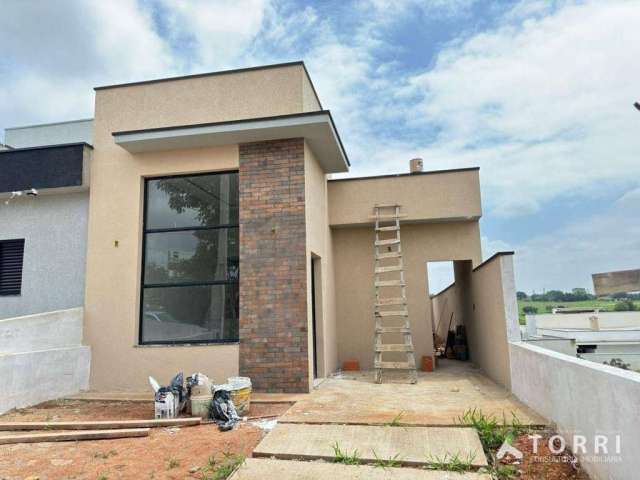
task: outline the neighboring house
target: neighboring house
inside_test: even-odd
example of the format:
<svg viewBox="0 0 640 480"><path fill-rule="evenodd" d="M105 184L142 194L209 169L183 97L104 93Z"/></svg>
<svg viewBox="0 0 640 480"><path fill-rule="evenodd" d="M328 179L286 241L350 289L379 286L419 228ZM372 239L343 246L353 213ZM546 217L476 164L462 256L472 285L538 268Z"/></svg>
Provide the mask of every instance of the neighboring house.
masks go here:
<svg viewBox="0 0 640 480"><path fill-rule="evenodd" d="M75 307L84 304L84 284L88 209L89 205L89 175L92 135L92 120L5 129L5 142L13 148L0 151L0 319Z"/></svg>
<svg viewBox="0 0 640 480"><path fill-rule="evenodd" d="M426 261L455 260L457 284L474 291L465 316L499 313L501 319L515 304L515 293L510 266L511 257L500 255L487 264L498 267L472 271L481 264L479 221L481 212L478 168L330 180L331 174L349 172L349 162L329 110L323 109L302 61L293 63L96 88L94 120L6 131L6 142L16 148L0 153L0 183L2 192L38 188L38 197L22 196L0 206L1 239L25 242L21 296L0 296L0 318L84 305L84 343L91 347L91 388L101 390L142 390L149 374L166 382L176 371L208 373L218 382L233 374L250 376L257 390L302 392L310 390L314 380L335 372L345 359L358 359L363 369L373 366L374 238L371 216L376 203L399 203L403 211L402 235L409 313L417 358L433 355L434 315L428 293Z"/></svg>

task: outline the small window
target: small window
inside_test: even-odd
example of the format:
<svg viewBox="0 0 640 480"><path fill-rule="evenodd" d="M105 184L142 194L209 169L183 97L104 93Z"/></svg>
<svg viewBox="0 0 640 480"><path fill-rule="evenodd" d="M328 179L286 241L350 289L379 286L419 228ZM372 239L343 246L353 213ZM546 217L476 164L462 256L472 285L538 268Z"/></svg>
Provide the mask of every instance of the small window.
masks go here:
<svg viewBox="0 0 640 480"><path fill-rule="evenodd" d="M21 293L24 246L25 239L17 239L15 240L0 240L0 296L20 295Z"/></svg>

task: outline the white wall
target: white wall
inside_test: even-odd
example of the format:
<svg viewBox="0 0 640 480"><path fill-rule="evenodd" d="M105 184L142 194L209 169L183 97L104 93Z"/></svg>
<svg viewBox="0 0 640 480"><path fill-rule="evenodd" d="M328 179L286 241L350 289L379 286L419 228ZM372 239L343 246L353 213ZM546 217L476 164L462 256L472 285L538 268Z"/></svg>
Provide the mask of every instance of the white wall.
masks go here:
<svg viewBox="0 0 640 480"><path fill-rule="evenodd" d="M82 331L83 309L79 308L43 314L0 320L0 377L4 391L0 397L0 414L11 409L29 406L75 393L88 387L91 355L90 348L81 345Z"/></svg>
<svg viewBox="0 0 640 480"><path fill-rule="evenodd" d="M17 239L25 238L22 285L21 296L0 296L0 319L76 307L84 305L84 286L89 192L81 192L72 194L56 195L41 195L37 197L20 197L13 199L7 206L3 200L0 204L0 240Z"/></svg>
<svg viewBox="0 0 640 480"><path fill-rule="evenodd" d="M637 479L640 465L640 374L590 362L522 342L510 343L511 371L511 389L514 395L541 415L556 424L558 432L570 443L574 434L587 436L587 456L594 454L594 439L596 435L605 435L609 440L609 455L615 455L615 435L621 435L621 461L605 463L591 461L583 455L579 455L583 467L593 480L604 479Z"/></svg>

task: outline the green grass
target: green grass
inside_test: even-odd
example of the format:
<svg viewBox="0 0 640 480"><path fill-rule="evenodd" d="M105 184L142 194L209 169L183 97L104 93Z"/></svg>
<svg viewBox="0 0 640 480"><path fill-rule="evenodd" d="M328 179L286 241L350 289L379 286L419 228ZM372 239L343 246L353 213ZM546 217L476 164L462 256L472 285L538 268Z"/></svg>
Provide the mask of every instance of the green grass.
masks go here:
<svg viewBox="0 0 640 480"><path fill-rule="evenodd" d="M358 465L361 463L358 450L354 450L352 454L349 454L346 450L342 451L337 441L332 447L334 452L334 456L333 463L341 463L347 465Z"/></svg>
<svg viewBox="0 0 640 480"><path fill-rule="evenodd" d="M475 454L469 453L465 458L458 453L455 454L446 454L443 456L431 456L427 459L429 463L426 468L430 470L447 471L461 473L471 470L475 456Z"/></svg>
<svg viewBox="0 0 640 480"><path fill-rule="evenodd" d="M550 313L554 307L562 306L568 308L598 308L602 311L613 311L616 300L598 299L600 300L590 300L570 302L554 302L542 301L518 300L519 318L520 324L525 325L525 318L523 310L524 306L529 306L537 308L537 313L540 314ZM634 301L636 308L640 309L640 301Z"/></svg>
<svg viewBox="0 0 640 480"><path fill-rule="evenodd" d="M235 454L225 451L222 455L222 459L218 462L213 455L209 457L207 465L200 469L200 480L223 480L228 478L238 467L244 463L245 459L244 455L239 454Z"/></svg>

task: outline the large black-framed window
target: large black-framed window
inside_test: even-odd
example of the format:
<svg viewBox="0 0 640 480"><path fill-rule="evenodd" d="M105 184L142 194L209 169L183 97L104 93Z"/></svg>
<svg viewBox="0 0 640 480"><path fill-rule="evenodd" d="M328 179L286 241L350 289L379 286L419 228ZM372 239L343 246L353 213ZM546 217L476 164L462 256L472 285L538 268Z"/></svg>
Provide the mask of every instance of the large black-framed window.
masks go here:
<svg viewBox="0 0 640 480"><path fill-rule="evenodd" d="M180 176L158 177L145 179L144 198L143 247L139 344L218 343L238 341L239 283L239 196L237 171Z"/></svg>

